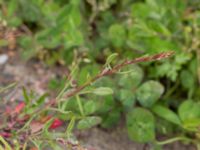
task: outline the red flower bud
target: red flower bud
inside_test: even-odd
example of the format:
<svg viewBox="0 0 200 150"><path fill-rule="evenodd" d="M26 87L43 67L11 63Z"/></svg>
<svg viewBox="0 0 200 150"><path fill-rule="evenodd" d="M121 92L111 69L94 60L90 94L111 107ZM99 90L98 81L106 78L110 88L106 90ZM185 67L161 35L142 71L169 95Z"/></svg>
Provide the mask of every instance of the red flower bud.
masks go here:
<svg viewBox="0 0 200 150"><path fill-rule="evenodd" d="M62 126L63 122L57 118L56 117L49 128L50 129L55 129L61 126Z"/></svg>
<svg viewBox="0 0 200 150"><path fill-rule="evenodd" d="M20 113L23 109L25 107L25 103L23 102L19 103L16 107L15 106L14 113Z"/></svg>

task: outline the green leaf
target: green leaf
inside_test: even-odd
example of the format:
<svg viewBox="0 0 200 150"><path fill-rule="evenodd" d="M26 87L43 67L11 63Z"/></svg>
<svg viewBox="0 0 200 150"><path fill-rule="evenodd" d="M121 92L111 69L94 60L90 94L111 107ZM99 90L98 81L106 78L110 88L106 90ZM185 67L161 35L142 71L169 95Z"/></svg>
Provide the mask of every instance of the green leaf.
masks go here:
<svg viewBox="0 0 200 150"><path fill-rule="evenodd" d="M118 55L118 53L114 53L112 54L108 57L106 61L105 66L110 65L110 64Z"/></svg>
<svg viewBox="0 0 200 150"><path fill-rule="evenodd" d="M155 123L154 118L151 112L146 109L138 107L139 108L136 108L127 114L127 121L126 121L128 132L129 137L133 140L137 142L141 142L143 143L153 141L155 138Z"/></svg>
<svg viewBox="0 0 200 150"><path fill-rule="evenodd" d="M94 75L98 74L99 70L99 66L95 64L93 65L89 65L82 67L80 71L79 70L78 79L78 84L81 85L85 83L88 79L88 75L91 76L96 76Z"/></svg>
<svg viewBox="0 0 200 150"><path fill-rule="evenodd" d="M125 44L126 36L126 32L124 27L120 24L113 24L109 29L109 37L112 43L115 47L121 47Z"/></svg>
<svg viewBox="0 0 200 150"><path fill-rule="evenodd" d="M64 40L66 41L65 47L66 46L68 48L72 47L73 46L79 46L83 44L84 40L84 38L82 32L77 29L70 29L66 35Z"/></svg>
<svg viewBox="0 0 200 150"><path fill-rule="evenodd" d="M191 131L193 131L198 132L198 128L200 125L200 118L192 118L185 120L183 123L183 127L188 130Z"/></svg>
<svg viewBox="0 0 200 150"><path fill-rule="evenodd" d="M79 107L76 99L74 97L66 101L62 102L62 105L61 103L62 110L67 111L73 111L75 113L80 113ZM80 100L83 102L83 101L82 97Z"/></svg>
<svg viewBox="0 0 200 150"><path fill-rule="evenodd" d="M52 141L48 141L48 146L43 148L46 149L51 149L49 148L56 150L63 150L63 148L59 145L56 143Z"/></svg>
<svg viewBox="0 0 200 150"><path fill-rule="evenodd" d="M113 90L111 88L107 87L101 87L97 88L93 90L92 91L93 94L100 95L100 96L109 95L113 94Z"/></svg>
<svg viewBox="0 0 200 150"><path fill-rule="evenodd" d="M194 87L195 83L195 79L193 75L190 71L186 70L185 70L181 71L180 77L181 81L181 82L184 88L185 87L187 89L192 89Z"/></svg>
<svg viewBox="0 0 200 150"><path fill-rule="evenodd" d="M9 143L1 136L0 137L0 142L4 144L2 145L4 145L6 150L12 150L12 149ZM1 147L0 146L0 148L1 148Z"/></svg>
<svg viewBox="0 0 200 150"><path fill-rule="evenodd" d="M74 128L75 124L75 122L76 118L74 117L73 116L69 123L67 127L66 134L67 132L68 139L71 135L71 133Z"/></svg>
<svg viewBox="0 0 200 150"><path fill-rule="evenodd" d="M200 118L200 108L199 110L200 104L195 102L194 102L191 100L187 100L185 101L179 106L178 111L179 115L181 119L181 120L185 120L191 118Z"/></svg>
<svg viewBox="0 0 200 150"><path fill-rule="evenodd" d="M89 115L93 113L97 110L97 106L96 102L95 102L91 100L87 101L84 105L84 113L87 115Z"/></svg>
<svg viewBox="0 0 200 150"><path fill-rule="evenodd" d="M97 113L100 114L105 114L106 112L106 114L111 111L114 105L115 105L115 101L113 96L111 95L108 95L106 96L103 97L103 100L100 96L97 104L98 108Z"/></svg>
<svg viewBox="0 0 200 150"><path fill-rule="evenodd" d="M43 29L43 30L36 33L35 35L35 39L38 45L41 45L46 48L50 49L58 47L60 45L62 45L60 35L61 29L59 29L55 27L56 28L51 28Z"/></svg>
<svg viewBox="0 0 200 150"><path fill-rule="evenodd" d="M191 54L189 53L177 53L175 56L175 60L173 62L169 62L169 61L164 63L159 66L156 67L154 71L155 71L158 76L165 76L165 75L170 79L175 82L178 75L178 73L182 68L183 65L187 63L188 63L188 62L191 58ZM187 75L183 75L181 76L185 76ZM192 82L194 81L190 81L188 82Z"/></svg>
<svg viewBox="0 0 200 150"><path fill-rule="evenodd" d="M8 3L7 13L8 17L9 17L13 16L17 9L19 3L17 1L13 1L13 0Z"/></svg>
<svg viewBox="0 0 200 150"><path fill-rule="evenodd" d="M178 125L181 125L181 122L177 114L172 111L166 107L165 107L161 105L155 105L152 107L152 111L158 115L160 117L165 119L166 120Z"/></svg>
<svg viewBox="0 0 200 150"><path fill-rule="evenodd" d="M99 117L93 116L91 117L87 117L83 119L81 119L78 123L77 128L80 129L87 129L92 127L95 126L101 122L101 118Z"/></svg>
<svg viewBox="0 0 200 150"><path fill-rule="evenodd" d="M19 6L20 10L19 12L21 13L19 13L22 18L26 21L31 22L39 21L40 18L41 20L42 15L41 10L37 4L32 0L27 1L25 0L19 0Z"/></svg>
<svg viewBox="0 0 200 150"><path fill-rule="evenodd" d="M136 95L137 99L142 106L146 107L150 107L155 103L156 103L163 93L164 92L164 88L162 84L156 81L155 81L151 80L153 81L148 81L144 83L140 86L136 92Z"/></svg>
<svg viewBox="0 0 200 150"><path fill-rule="evenodd" d="M149 27L150 25L149 29L150 28L156 32L158 33L156 34L162 34L162 35L167 37L171 37L171 33L167 27L163 24L160 22L153 21L149 21L148 24Z"/></svg>
<svg viewBox="0 0 200 150"><path fill-rule="evenodd" d="M151 10L150 9L147 4L146 6L144 3L135 3L137 4L133 4L132 7L132 12L131 13L132 17L139 19L146 19L149 15Z"/></svg>
<svg viewBox="0 0 200 150"><path fill-rule="evenodd" d="M26 103L26 104L30 104L31 100L25 87L23 87L23 96Z"/></svg>
<svg viewBox="0 0 200 150"><path fill-rule="evenodd" d="M175 62L177 65L181 65L185 64L191 59L192 55L192 53L185 53L181 52L183 53L176 54L175 58Z"/></svg>
<svg viewBox="0 0 200 150"><path fill-rule="evenodd" d="M118 93L119 93L119 97L118 95L120 101L123 105L125 107L125 111L129 111L127 110L132 109L133 106L136 101L136 98L134 92L133 92L130 90L120 89Z"/></svg>
<svg viewBox="0 0 200 150"><path fill-rule="evenodd" d="M29 59L35 55L36 55L37 51L37 49L35 49L35 45L33 45L34 41L34 38L30 36L22 36L21 38L20 36L19 42L20 46L25 50L22 52L22 57L27 60Z"/></svg>
<svg viewBox="0 0 200 150"><path fill-rule="evenodd" d="M109 113L105 113L103 116L103 120L101 124L102 127L105 128L111 128L119 122L120 120L121 115L119 110L118 109L114 109L114 110L109 111Z"/></svg>
<svg viewBox="0 0 200 150"><path fill-rule="evenodd" d="M133 65L126 67L120 71L122 71L122 72L126 71L130 72L122 75L117 76L117 81L120 86L124 89L132 89L137 88L137 87L141 82L143 78L144 74L143 70L142 69L142 68L137 65Z"/></svg>
<svg viewBox="0 0 200 150"><path fill-rule="evenodd" d="M44 104L45 101L48 95L49 94L45 93L39 97L36 101L37 105L41 105Z"/></svg>

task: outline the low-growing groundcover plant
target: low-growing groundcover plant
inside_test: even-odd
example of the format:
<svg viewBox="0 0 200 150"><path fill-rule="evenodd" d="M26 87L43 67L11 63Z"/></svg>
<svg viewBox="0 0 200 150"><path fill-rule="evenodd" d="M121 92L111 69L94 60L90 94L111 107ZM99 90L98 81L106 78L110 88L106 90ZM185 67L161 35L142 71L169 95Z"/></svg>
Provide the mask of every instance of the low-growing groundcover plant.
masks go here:
<svg viewBox="0 0 200 150"><path fill-rule="evenodd" d="M88 76L84 83L80 85L76 85L74 81L77 75L77 66L73 66L71 71L62 90L59 93L57 97L46 102L44 101L48 95L44 94L37 99L33 93L28 94L26 90L23 88L24 97L24 101L19 103L14 109L8 106L5 111L1 112L3 119L0 131L0 138L1 144L0 149L29 149L34 146L38 149L43 149L48 148L59 149L66 148L71 149L74 147L81 150L81 146L73 140L72 132L75 126L79 129L87 129L101 123L104 126L108 126L116 120L117 115L108 112L113 110L97 104L98 103L89 99L90 96L95 95L102 98L113 94L114 90L109 87L97 86L95 82L101 82L101 79L107 76L111 76L117 73L127 75L133 73L135 70L130 69L125 71L121 70L125 67L134 65L139 62L145 62L163 59L171 56L174 52L166 52L154 55L141 57L131 60L126 60L116 65L112 66L111 64L116 55L117 54L112 54L107 60L105 66L94 77ZM129 136L133 140L144 143L149 142L154 144L161 145L178 140L182 140L195 143L196 138L188 137L184 134L178 137L173 138L167 141L161 142L156 142L156 126L154 113L166 120L172 122L186 131L198 133L197 126L199 117L195 112L199 106L191 101L184 102L180 107L179 112L179 116L174 112L159 104L155 104L157 99L163 94L164 90L162 85L155 81L151 80L144 83L134 92L128 93L131 96L136 96L136 98L139 103L135 106L133 100L127 100L127 92L119 92L122 97L126 94L126 101L122 102L118 109L126 109L126 124ZM103 112L112 115L113 120L109 120L103 119ZM13 86L13 84L5 88L1 88L0 92L6 92L7 89ZM60 127L65 125L67 126L63 131L55 130ZM194 112L191 112L191 106L195 104ZM110 101L109 107L113 107ZM105 103L101 100L99 104ZM114 111L118 111L116 108Z"/></svg>
<svg viewBox="0 0 200 150"><path fill-rule="evenodd" d="M199 0L107 0L18 0L0 0L0 23L3 23L6 27L13 28L19 31L22 35L17 39L17 43L22 50L21 55L27 59L36 57L51 65L57 63L64 65L73 64L71 67L72 77L76 79L69 83L69 86L75 88L85 83L89 79L99 73L102 63L109 69L114 64L128 58L134 58L143 54L153 54L161 52L164 50L172 49L177 53L174 57L167 60L128 66L121 70L116 76L112 75L104 77L95 82L91 86L96 88L101 87L110 87L114 93L112 94L101 96L98 90L94 91L88 87L79 96L72 97L66 102L60 102L57 109L53 109L56 114L55 119L60 119L54 122L54 117L44 114L44 119L50 121L49 126L59 126L61 120L66 120L66 116L72 112L79 115L92 116L100 116L101 118L101 127L108 128L112 127L118 123L122 116L126 116L126 121L129 137L134 140L140 142L145 142L154 141L156 135L152 129L156 129L156 133L167 136L176 137L164 142L154 142L154 145L164 144L178 140L182 140L187 143L191 141L198 146L199 132L199 112L198 108L200 95L199 84L200 52L199 48L200 34L200 13L199 8L200 4ZM33 99L39 103L28 102L20 104L16 112L22 112L21 108L29 114L34 112L38 105L43 106L46 95L42 96L38 101L33 93L27 92L26 100L28 101ZM62 81L54 80L50 83L51 88L63 88L66 78L64 77ZM144 135L142 131L137 132L131 129L139 127L148 129ZM112 53L118 53L119 58L114 54L108 59L112 60L108 64L105 58ZM4 46L9 43L4 39L0 39L0 46ZM77 119L73 119L67 133L70 133L71 127ZM143 114L143 121L139 120L138 114ZM134 117L139 124L135 124L131 121ZM99 90L111 92L108 88ZM60 99L65 90L57 97ZM41 140L36 138L36 144ZM99 117L93 119L99 121ZM38 119L40 123L43 119ZM88 94L92 92L97 94Z"/></svg>

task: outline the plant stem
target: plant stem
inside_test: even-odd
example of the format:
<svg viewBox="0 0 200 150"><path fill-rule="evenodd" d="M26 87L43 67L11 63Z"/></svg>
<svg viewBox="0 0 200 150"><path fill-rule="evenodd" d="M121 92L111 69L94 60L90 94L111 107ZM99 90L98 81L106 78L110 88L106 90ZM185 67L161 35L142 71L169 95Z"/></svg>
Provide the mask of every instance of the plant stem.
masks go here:
<svg viewBox="0 0 200 150"><path fill-rule="evenodd" d="M168 51L170 52L165 52L149 56L145 56L141 57L131 60L126 60L123 62L117 65L116 64L113 68L107 69L109 68L104 68L94 77L84 83L84 84L73 89L68 92L65 93L61 91L61 94L56 98L51 100L46 104L42 110L47 110L45 109L51 106L54 105L59 101L62 99L63 102L63 99L67 100L71 97L75 96L76 95L81 91L99 79L105 76L111 75L116 73L122 68L128 65L134 64L142 62L146 62L159 60L167 58L172 56L175 53L172 51ZM37 114L41 112L41 109L36 111ZM59 100L58 98L59 96ZM70 77L71 79L71 76Z"/></svg>
<svg viewBox="0 0 200 150"><path fill-rule="evenodd" d="M67 80L64 87L60 92L56 98L58 100L62 97L67 88L69 87L72 77L76 71L77 69L77 67L74 67L74 68L70 74L68 75Z"/></svg>
<svg viewBox="0 0 200 150"><path fill-rule="evenodd" d="M178 80L173 87L169 89L165 95L164 94L163 99L165 99L172 95L172 93L176 90L179 85L180 81L179 83L179 80Z"/></svg>
<svg viewBox="0 0 200 150"><path fill-rule="evenodd" d="M171 56L175 53L171 51L172 52L167 52L154 55L150 56L140 57L133 60L126 60L120 64L116 65L112 68L111 69L105 68L98 74L93 78L88 81L81 86L78 87L71 91L65 94L67 95L63 96L67 99L75 95L94 82L100 78L104 77L105 76L117 73L120 69L128 65L135 64L141 62L145 62L159 60L170 57Z"/></svg>
<svg viewBox="0 0 200 150"><path fill-rule="evenodd" d="M156 141L156 144L161 145L163 145L175 142L176 141L181 141L179 140L188 141L192 141L192 140L186 137L182 136L181 137L177 137L165 140L166 141Z"/></svg>
<svg viewBox="0 0 200 150"><path fill-rule="evenodd" d="M83 108L79 95L76 95L76 98L79 108L80 111L82 116L85 116Z"/></svg>

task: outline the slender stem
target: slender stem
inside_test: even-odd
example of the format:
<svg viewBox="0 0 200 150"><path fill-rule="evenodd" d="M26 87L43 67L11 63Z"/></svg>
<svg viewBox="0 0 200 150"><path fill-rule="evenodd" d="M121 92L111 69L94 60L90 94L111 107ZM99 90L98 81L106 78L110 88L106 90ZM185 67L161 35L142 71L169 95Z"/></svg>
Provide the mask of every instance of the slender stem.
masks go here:
<svg viewBox="0 0 200 150"><path fill-rule="evenodd" d="M84 113L83 107L79 96L80 95L76 95L76 98L79 108L80 111L82 116L86 115Z"/></svg>
<svg viewBox="0 0 200 150"><path fill-rule="evenodd" d="M67 80L64 87L60 92L56 98L57 100L61 98L65 92L68 87L69 87L72 77L76 71L77 69L77 67L75 67L69 75L68 74Z"/></svg>
<svg viewBox="0 0 200 150"><path fill-rule="evenodd" d="M12 83L7 86L3 88L0 87L0 93L4 92L9 89L17 85L17 82L13 82L15 83Z"/></svg>
<svg viewBox="0 0 200 150"><path fill-rule="evenodd" d="M67 128L65 132L65 134L66 134L68 138L70 138L72 131L73 130L76 118L74 115L70 121L70 123L69 123Z"/></svg>
<svg viewBox="0 0 200 150"><path fill-rule="evenodd" d="M78 87L68 93L65 94L67 95L63 96L67 99L75 95L81 91L86 87L88 86L100 78L104 77L105 76L117 73L120 69L128 65L135 64L141 62L145 62L159 60L170 57L171 56L175 53L171 51L172 52L167 52L154 55L150 56L140 57L133 60L126 60L120 64L117 65L110 69L106 68L105 68L98 74L93 78L88 81L81 86Z"/></svg>
<svg viewBox="0 0 200 150"><path fill-rule="evenodd" d="M177 137L165 140L166 141L157 141L156 144L161 145L163 145L175 142L176 141L181 141L179 140L188 141L192 141L192 140L186 137L182 136L181 137Z"/></svg>
<svg viewBox="0 0 200 150"><path fill-rule="evenodd" d="M32 121L36 116L37 115L33 115L25 124L24 126L17 131L17 135L18 134L24 130L25 128L29 126Z"/></svg>
<svg viewBox="0 0 200 150"><path fill-rule="evenodd" d="M69 82L67 82L64 87L61 91L56 98L56 99L60 99L61 98L68 87L69 86Z"/></svg>
<svg viewBox="0 0 200 150"><path fill-rule="evenodd" d="M167 58L173 55L175 53L172 51L168 51L170 52L165 52L149 56L145 56L141 57L131 60L126 60L123 62L117 65L116 64L113 68L107 69L109 68L104 68L94 77L84 83L84 84L73 89L68 92L64 93L62 91L62 98L60 95L58 100L58 97L49 101L50 102L46 104L42 110L47 110L45 109L51 106L56 104L60 99L64 99L67 100L71 97L75 96L76 95L81 91L99 79L105 76L111 75L116 73L122 68L128 65L134 64L142 62L146 62L159 60ZM40 110L37 110L36 113L37 113L41 112L41 108Z"/></svg>
<svg viewBox="0 0 200 150"><path fill-rule="evenodd" d="M179 85L180 81L179 83L179 80L178 80L173 87L171 87L163 97L163 99L165 99L170 96L171 96L174 91L176 90Z"/></svg>

